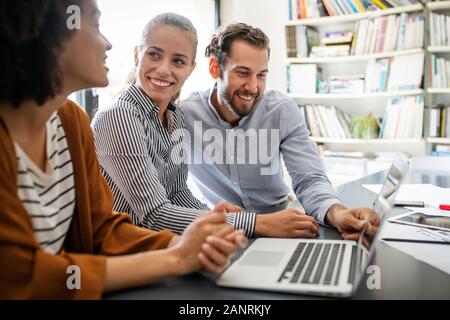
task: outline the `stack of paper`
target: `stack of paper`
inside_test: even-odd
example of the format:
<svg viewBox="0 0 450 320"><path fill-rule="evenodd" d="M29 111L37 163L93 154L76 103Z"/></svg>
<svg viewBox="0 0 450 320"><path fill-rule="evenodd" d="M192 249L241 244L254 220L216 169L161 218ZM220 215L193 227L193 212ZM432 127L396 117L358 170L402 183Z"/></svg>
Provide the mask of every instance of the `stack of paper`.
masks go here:
<svg viewBox="0 0 450 320"><path fill-rule="evenodd" d="M450 202L450 188L443 188L430 184L405 184L401 185L396 195L396 200L423 201L428 205L435 208L438 208L440 204L445 204ZM427 207L423 208L410 207L406 207L407 209L421 212L425 214L436 215L450 216L450 211L448 214L444 211L438 210L431 208ZM379 193L381 189L382 184L375 184L373 185L362 185L367 189L375 193Z"/></svg>

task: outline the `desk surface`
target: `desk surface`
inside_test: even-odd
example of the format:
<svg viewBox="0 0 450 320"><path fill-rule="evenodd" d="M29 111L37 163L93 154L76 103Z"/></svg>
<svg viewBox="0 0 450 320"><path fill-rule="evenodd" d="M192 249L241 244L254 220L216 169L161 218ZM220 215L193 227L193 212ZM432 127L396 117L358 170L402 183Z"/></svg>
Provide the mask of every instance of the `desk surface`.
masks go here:
<svg viewBox="0 0 450 320"><path fill-rule="evenodd" d="M381 242L370 264L379 266L381 271L381 289L369 290L366 285L367 274L362 280L354 299L450 299L450 275L443 272L387 245ZM152 300L165 299L190 299L194 300L223 299L237 300L250 299L259 299L263 300L278 299L286 300L297 299L316 299L318 298L305 295L238 289L223 288L215 285L210 277L196 273L188 276L169 278L144 287L131 289L106 295L105 299L148 299ZM378 184L384 181L385 172L381 172L344 185L337 188L337 192L344 204L350 207L370 206L374 198L374 194L363 188L361 184ZM425 172L417 172L411 174L406 183L432 183L445 187L450 187L450 176L429 174ZM340 239L338 232L331 228L321 227L320 239ZM405 210L400 208L395 208L389 215L397 215Z"/></svg>

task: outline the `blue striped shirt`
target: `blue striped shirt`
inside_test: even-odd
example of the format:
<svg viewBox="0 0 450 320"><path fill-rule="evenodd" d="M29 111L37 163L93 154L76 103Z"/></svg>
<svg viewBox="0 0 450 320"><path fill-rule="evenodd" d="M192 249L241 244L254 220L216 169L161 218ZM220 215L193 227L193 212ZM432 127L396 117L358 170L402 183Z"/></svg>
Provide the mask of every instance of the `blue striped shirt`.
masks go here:
<svg viewBox="0 0 450 320"><path fill-rule="evenodd" d="M187 141L189 171L199 189L208 202L215 203L219 198L240 206L246 210L258 213L269 213L285 209L288 204L289 189L284 180L282 159L292 179L292 187L299 201L308 213L324 225L326 212L333 204L341 203L325 173L314 142L310 139L304 116L293 100L279 92L272 90L266 90L249 115L242 118L237 125L233 126L222 119L211 102L211 96L215 88L192 93L181 105L190 137ZM207 151L214 150L214 155Z"/></svg>

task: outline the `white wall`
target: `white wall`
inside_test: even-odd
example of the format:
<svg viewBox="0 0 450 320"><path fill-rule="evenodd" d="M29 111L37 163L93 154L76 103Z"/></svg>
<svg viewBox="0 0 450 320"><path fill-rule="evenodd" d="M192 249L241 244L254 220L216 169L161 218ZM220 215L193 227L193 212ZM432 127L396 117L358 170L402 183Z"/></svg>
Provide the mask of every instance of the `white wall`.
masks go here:
<svg viewBox="0 0 450 320"><path fill-rule="evenodd" d="M284 23L288 21L288 0L221 0L221 23L224 25L233 22L243 22L259 28L265 32L270 39L271 47L271 55L269 65L269 75L267 81L267 87L286 92L286 63L285 32Z"/></svg>

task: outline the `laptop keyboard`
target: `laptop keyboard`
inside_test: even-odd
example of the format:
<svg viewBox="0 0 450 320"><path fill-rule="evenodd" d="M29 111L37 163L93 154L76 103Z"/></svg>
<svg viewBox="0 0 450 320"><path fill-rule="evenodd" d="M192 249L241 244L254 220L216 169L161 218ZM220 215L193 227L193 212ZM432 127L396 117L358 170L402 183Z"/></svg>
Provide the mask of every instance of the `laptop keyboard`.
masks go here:
<svg viewBox="0 0 450 320"><path fill-rule="evenodd" d="M279 282L331 285L337 285L342 266L345 245L337 243L304 243L300 242L292 255L278 281Z"/></svg>

